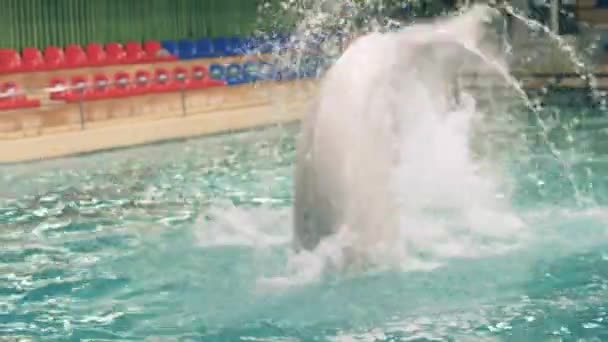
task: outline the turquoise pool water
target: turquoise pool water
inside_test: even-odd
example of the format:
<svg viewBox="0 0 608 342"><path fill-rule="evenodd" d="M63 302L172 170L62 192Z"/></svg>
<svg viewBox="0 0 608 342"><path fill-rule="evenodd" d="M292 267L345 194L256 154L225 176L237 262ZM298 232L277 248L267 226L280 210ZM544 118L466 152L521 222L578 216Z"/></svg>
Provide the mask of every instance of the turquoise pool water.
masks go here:
<svg viewBox="0 0 608 342"><path fill-rule="evenodd" d="M42 340L140 340L147 338L163 341L498 341L608 341L608 212L605 207L608 191L608 156L604 147L608 136L602 130L583 132L576 136L581 150L569 156L578 190L591 203L581 206L573 201L572 188L563 171L548 155L540 152L524 164L512 166L517 184L513 204L526 223L526 236L516 236L517 246L502 253L450 259L435 269L386 270L344 275L337 274L283 288L265 287L262 278L285 275L290 254L292 171L295 148L292 136L296 128L276 129L185 141L67 159L0 168L0 336Z"/></svg>

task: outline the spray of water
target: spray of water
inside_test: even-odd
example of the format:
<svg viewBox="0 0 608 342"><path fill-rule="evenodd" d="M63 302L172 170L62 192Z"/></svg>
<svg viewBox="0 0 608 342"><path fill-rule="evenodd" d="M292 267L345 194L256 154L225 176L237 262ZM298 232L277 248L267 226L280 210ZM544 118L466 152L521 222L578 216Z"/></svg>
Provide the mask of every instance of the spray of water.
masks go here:
<svg viewBox="0 0 608 342"><path fill-rule="evenodd" d="M366 157L378 151L389 159L387 178L380 181L390 190L385 193L395 211L372 213L377 217L391 218L395 222L381 228L365 226L353 230L353 220L335 228L335 233L322 239L313 250L306 250L291 256L286 267L277 276L260 279L260 285L266 288L286 287L317 280L332 270L346 270L353 265L353 251L364 252L366 265L374 268L393 267L404 269L436 267L451 258L478 257L510 249L525 241L527 234L526 225L510 207L510 179L502 173L499 156L493 147L503 138L508 146L503 154L516 155L526 144L521 113L526 110L534 114L540 127L541 140L561 165L580 205L586 200L577 187L570 164L549 136L551 125L543 116L537 99L531 99L521 84L510 72L503 58L510 53L500 54L493 44L501 41L505 51L513 51L504 38L484 37L488 7L477 6L454 17L448 16L435 22L405 25L384 17L371 15L378 7L374 1L289 1L281 3L282 15L297 23L297 29L287 49L277 47L275 53L276 63L284 67L297 69L311 57L322 62L320 101L339 115L319 117L331 125L342 124L346 133L339 138L351 143L340 147L346 158L359 159L358 167L365 167ZM511 95L481 100L477 91L454 85L461 73L495 75L484 87L491 90L497 85L513 90ZM293 237L283 231L280 238L265 236L260 243L265 246L284 243ZM367 209L366 202L355 192L345 199L360 212ZM579 68L582 60L558 37L558 46ZM354 189L374 181L359 172L347 183ZM507 8L510 13L530 27L539 25L522 19L513 8ZM343 78L342 87L332 87L332 78ZM327 31L340 34L323 37ZM453 102L455 88L459 101ZM528 153L515 157L525 159Z"/></svg>
<svg viewBox="0 0 608 342"><path fill-rule="evenodd" d="M301 146L312 155L322 179L322 200L339 204L333 215L328 221L337 223L331 235L322 237L313 249L292 256L287 276L266 280L266 286L284 285L320 277L328 270L394 267L407 269L438 266L446 259L456 257L475 257L511 248L521 237L522 222L509 207L507 190L500 176L492 171L493 156L473 156L470 137L482 122L474 97L453 84L462 67L480 66L475 71L506 73L484 38L484 27L492 10L479 6L460 16L411 26L389 33L371 33L355 40L325 74L321 84L317 111L309 120L305 120L304 127L314 126L312 140ZM313 230L323 231L325 227L309 227ZM491 59L493 63L485 63L483 59Z"/></svg>
<svg viewBox="0 0 608 342"><path fill-rule="evenodd" d="M389 3L401 8L416 9L417 2L413 1L390 2L379 0L348 1L316 0L292 0L283 2L269 1L263 9L263 20L270 22L273 30L282 25L272 18L281 18L283 25L286 17L296 29L288 48L276 48L275 53L276 63L283 68L299 69L313 57L323 66L320 74L334 63L346 46L356 37L371 32L388 32L428 20L412 17L405 21L399 21L385 15L396 10L387 8ZM520 106L516 108L505 108L505 99L491 97L489 101L492 106L499 107L502 115L512 126L514 117L521 123L526 120L522 116L530 112L538 129L535 137L560 165L563 173L570 184L575 202L581 207L594 205L594 201L585 191L586 185L574 176L573 163L570 159L572 152L564 148L574 149L574 129L584 119L580 115L572 117L563 113L563 108L547 105L545 97L551 94L545 85L538 94L531 94L524 90L524 84L503 65L498 65L495 56L481 56L487 65L492 65L489 75L499 73L502 78L501 87L513 90L517 99ZM593 100L600 104L599 110L605 111L606 94L598 89L598 82L585 59L572 45L541 23L529 18L507 3L501 3L495 6L518 22L526 26L532 32L541 32L542 36L535 41L531 34L525 41L555 45L561 57L572 64L574 71L583 81L587 81ZM517 57L518 67L528 68L528 62L532 65L545 62L543 54L533 59L534 51L520 46L513 46L509 43L506 17L497 19L496 32L501 36L493 37L496 42L501 42L503 49L501 57ZM550 135L562 131L566 137L565 142L559 143ZM445 13L444 18L469 12L471 8L462 8L454 13ZM471 52L476 47L463 41ZM523 134L520 126L511 131ZM525 141L521 141L518 145L525 145ZM542 182L537 186L542 187Z"/></svg>

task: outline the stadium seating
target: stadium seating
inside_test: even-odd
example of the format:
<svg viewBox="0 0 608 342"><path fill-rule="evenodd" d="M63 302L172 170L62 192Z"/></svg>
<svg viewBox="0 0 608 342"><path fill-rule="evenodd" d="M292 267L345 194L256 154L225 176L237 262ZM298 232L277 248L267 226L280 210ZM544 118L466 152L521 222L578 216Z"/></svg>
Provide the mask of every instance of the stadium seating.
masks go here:
<svg viewBox="0 0 608 342"><path fill-rule="evenodd" d="M87 77L81 75L77 75L72 77L69 83L68 87L59 98L64 100L68 102L77 102L87 100L90 94L91 90L91 86ZM51 98L53 98L53 93L51 93ZM59 96L55 96L56 99Z"/></svg>
<svg viewBox="0 0 608 342"><path fill-rule="evenodd" d="M174 83L172 81L172 76L170 71L164 68L157 68L154 73L154 83L152 86L154 92L160 93L165 92L172 91Z"/></svg>
<svg viewBox="0 0 608 342"><path fill-rule="evenodd" d="M53 100L65 100L67 95L69 91L67 87L68 87L68 84L65 79L61 78L53 78L50 82L49 86L50 90L50 99Z"/></svg>
<svg viewBox="0 0 608 342"><path fill-rule="evenodd" d="M213 87L220 86L225 86L226 84L225 79L215 79L211 76L211 72L207 67L200 65L192 67L192 71L191 71L189 88L192 89Z"/></svg>
<svg viewBox="0 0 608 342"><path fill-rule="evenodd" d="M255 46L254 42L258 42L258 40L251 38L245 39L238 37L217 37L212 39L204 38L194 41L186 39L175 41L168 40L162 42L163 48L182 59L221 57L242 55L254 51Z"/></svg>
<svg viewBox="0 0 608 342"><path fill-rule="evenodd" d="M178 48L178 57L181 59L191 59L196 58L198 57L197 52L196 46L194 42L190 40L181 40L177 42Z"/></svg>
<svg viewBox="0 0 608 342"><path fill-rule="evenodd" d="M246 50L244 44L245 40L239 37L231 37L227 39L228 44L227 46L229 55L234 56L241 55L246 53Z"/></svg>
<svg viewBox="0 0 608 342"><path fill-rule="evenodd" d="M179 89L184 89L188 88L191 82L191 79L188 74L188 70L184 67L178 66L173 71L173 76L172 74L174 84L176 84Z"/></svg>
<svg viewBox="0 0 608 342"><path fill-rule="evenodd" d="M36 99L28 99L21 89L13 82L6 82L0 86L0 110L11 110L29 108L40 107L40 100Z"/></svg>
<svg viewBox="0 0 608 342"><path fill-rule="evenodd" d="M134 64L135 63L139 63L147 60L147 56L141 44L137 42L132 41L125 43L126 59L126 63Z"/></svg>
<svg viewBox="0 0 608 342"><path fill-rule="evenodd" d="M152 81L152 76L150 72L146 70L139 70L135 72L134 84L130 95L142 95L150 93L153 91L152 85L153 79Z"/></svg>
<svg viewBox="0 0 608 342"><path fill-rule="evenodd" d="M209 77L214 80L216 80L225 81L225 77L226 75L225 70L225 66L220 64L211 64L209 68Z"/></svg>
<svg viewBox="0 0 608 342"><path fill-rule="evenodd" d="M33 72L37 71L89 67L94 67L126 64L151 63L165 61L174 61L178 59L210 58L215 57L236 56L251 53L267 53L273 51L278 42L288 41L288 36L273 35L270 39L264 39L257 37L242 38L238 37L225 37L205 38L194 40L184 39L176 41L170 40L162 41L148 40L144 42L130 41L123 44L116 42L109 42L104 45L92 42L84 46L76 44L70 44L63 49L55 46L49 46L41 50L34 47L24 48L21 54L13 49L0 49L0 73Z"/></svg>
<svg viewBox="0 0 608 342"><path fill-rule="evenodd" d="M210 69L203 65L193 65L190 70L181 66L175 67L173 71L163 68L157 68L153 74L147 70L137 70L132 75L124 71L116 72L111 79L105 73L97 73L91 80L88 76L79 75L73 76L69 82L62 78L53 78L50 83L50 99L68 102L76 102L136 96L157 93L172 92L190 89L197 89L238 84L247 82L243 74L243 66L236 63L226 66L219 64L213 64Z"/></svg>
<svg viewBox="0 0 608 342"><path fill-rule="evenodd" d="M100 44L96 43L91 43L86 46L85 51L86 53L87 65L92 66L99 66L108 64L107 60L107 56L106 52Z"/></svg>
<svg viewBox="0 0 608 342"><path fill-rule="evenodd" d="M242 68L243 78L245 82L254 82L260 80L259 75L259 63L257 62L248 61L244 63Z"/></svg>
<svg viewBox="0 0 608 342"><path fill-rule="evenodd" d="M206 38L202 39L200 39L195 42L196 46L197 56L201 58L208 58L215 57L214 48L211 40Z"/></svg>
<svg viewBox="0 0 608 342"><path fill-rule="evenodd" d="M6 73L27 72L62 69L114 65L129 63L133 64L163 61L174 61L178 57L162 53L162 48L159 42L153 41L147 41L144 47L138 42L128 42L124 47L119 43L108 43L104 46L97 43L90 43L84 48L77 44L70 44L64 49L53 46L46 47L43 52L33 47L24 48L21 54L12 49L0 49L0 73Z"/></svg>
<svg viewBox="0 0 608 342"><path fill-rule="evenodd" d="M15 72L21 70L21 58L17 51L10 49L0 49L0 72L5 73Z"/></svg>
<svg viewBox="0 0 608 342"><path fill-rule="evenodd" d="M257 66L257 75L256 80L279 80L280 78L280 74L276 65L266 62L259 62Z"/></svg>
<svg viewBox="0 0 608 342"><path fill-rule="evenodd" d="M91 100L107 98L109 97L111 87L109 78L106 74L100 73L95 75L93 79L92 90L87 100Z"/></svg>
<svg viewBox="0 0 608 342"><path fill-rule="evenodd" d="M158 56L158 55L162 48L161 43L158 41L150 40L145 42L144 43L143 48L145 52L148 57L153 57Z"/></svg>
<svg viewBox="0 0 608 342"><path fill-rule="evenodd" d="M116 98L130 96L132 93L132 89L133 89L131 77L129 73L122 71L118 71L120 72L115 73L113 79L113 83L111 87L108 95L112 98Z"/></svg>
<svg viewBox="0 0 608 342"><path fill-rule="evenodd" d="M232 55L231 48L230 50L228 39L224 37L218 37L213 39L212 38L213 51L214 57L226 56L230 56Z"/></svg>
<svg viewBox="0 0 608 342"><path fill-rule="evenodd" d="M81 46L76 44L71 44L66 47L65 50L66 66L69 68L75 68L84 67L88 65L87 56L85 52Z"/></svg>
<svg viewBox="0 0 608 342"><path fill-rule="evenodd" d="M21 70L24 71L37 71L46 69L46 64L43 57L41 52L36 48L28 47L23 49L21 56L22 60L21 65L22 63Z"/></svg>
<svg viewBox="0 0 608 342"><path fill-rule="evenodd" d="M238 85L246 82L246 80L243 74L243 69L241 65L241 64L236 63L232 63L225 68L225 79L228 85Z"/></svg>
<svg viewBox="0 0 608 342"><path fill-rule="evenodd" d="M299 65L292 64L290 65L286 65L279 69L279 80L294 80L300 78L301 71Z"/></svg>
<svg viewBox="0 0 608 342"><path fill-rule="evenodd" d="M60 69L65 67L65 56L64 52L61 48L53 46L48 46L44 51L43 58L44 56L44 61L46 68L50 70L55 69Z"/></svg>
<svg viewBox="0 0 608 342"><path fill-rule="evenodd" d="M112 42L105 45L106 57L107 62L109 65L114 64L120 64L124 63L127 59L126 52L123 47L121 43Z"/></svg>
<svg viewBox="0 0 608 342"><path fill-rule="evenodd" d="M178 56L179 52L178 51L178 45L176 41L170 40L164 40L166 41L162 41L161 44L162 48L166 50L169 54L176 56Z"/></svg>

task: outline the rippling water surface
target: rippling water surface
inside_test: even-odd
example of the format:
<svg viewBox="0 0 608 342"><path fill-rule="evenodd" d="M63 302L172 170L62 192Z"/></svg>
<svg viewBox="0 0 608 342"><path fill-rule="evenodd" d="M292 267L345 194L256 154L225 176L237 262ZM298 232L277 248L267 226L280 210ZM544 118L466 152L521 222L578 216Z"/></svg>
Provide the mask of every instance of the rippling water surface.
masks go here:
<svg viewBox="0 0 608 342"><path fill-rule="evenodd" d="M292 173L294 154L293 127L186 141L47 162L1 167L0 172L0 335L45 340L138 340L155 337L159 340L250 341L296 341L503 340L514 341L569 340L608 341L608 212L603 206L608 180L608 157L600 152L576 162L587 193L596 199L596 205L581 208L570 202L566 183L541 155L528 169L521 170L520 189L514 200L531 233L515 249L494 255L451 259L437 268L405 271L385 270L356 274L325 276L320 280L286 288L268 288L259 279L283 275L290 252ZM527 171L538 168L535 178Z"/></svg>

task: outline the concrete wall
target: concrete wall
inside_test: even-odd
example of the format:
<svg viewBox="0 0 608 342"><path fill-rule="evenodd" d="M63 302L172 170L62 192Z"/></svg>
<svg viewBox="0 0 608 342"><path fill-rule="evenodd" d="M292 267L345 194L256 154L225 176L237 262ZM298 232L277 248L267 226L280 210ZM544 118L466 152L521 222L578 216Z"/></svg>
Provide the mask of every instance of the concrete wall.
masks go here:
<svg viewBox="0 0 608 342"><path fill-rule="evenodd" d="M297 120L307 107L308 102L316 90L316 82L311 79L285 82L271 82L190 91L184 101L180 93L160 94L87 102L82 108L75 104L71 104L21 111L7 112L0 116L0 163L6 163L42 159L168 140L274 124Z"/></svg>

